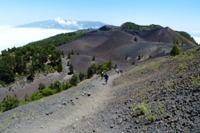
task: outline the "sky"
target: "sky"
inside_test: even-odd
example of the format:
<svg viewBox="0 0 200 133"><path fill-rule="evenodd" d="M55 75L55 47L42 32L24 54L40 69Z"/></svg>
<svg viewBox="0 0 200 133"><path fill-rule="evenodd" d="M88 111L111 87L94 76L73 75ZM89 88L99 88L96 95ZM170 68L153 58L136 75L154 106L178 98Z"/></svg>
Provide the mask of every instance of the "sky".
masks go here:
<svg viewBox="0 0 200 133"><path fill-rule="evenodd" d="M134 22L140 24L159 24L163 26L168 26L178 30L182 30L200 31L200 24L199 26L200 19L199 15L200 11L200 0L0 0L0 25L11 25L15 26L17 25L24 24L37 21L53 19L60 17L64 19L75 20L86 20L101 21L109 24L116 25L120 25L125 22L128 21Z"/></svg>
<svg viewBox="0 0 200 133"><path fill-rule="evenodd" d="M123 23L127 21L142 25L158 24L164 27L168 26L174 30L185 31L191 34L194 38L199 39L200 44L200 19L199 15L200 11L200 0L0 0L0 25L8 25L13 27L19 25L40 21L47 20L52 20L59 17L68 20L79 20L100 21L109 24L119 26ZM0 40L2 38L0 35Z"/></svg>

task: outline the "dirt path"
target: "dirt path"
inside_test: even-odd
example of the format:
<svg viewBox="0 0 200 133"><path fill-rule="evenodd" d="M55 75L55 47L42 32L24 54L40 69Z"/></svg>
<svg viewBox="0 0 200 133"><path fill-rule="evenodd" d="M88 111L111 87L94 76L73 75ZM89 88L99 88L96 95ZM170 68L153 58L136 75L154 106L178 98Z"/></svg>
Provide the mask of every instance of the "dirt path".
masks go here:
<svg viewBox="0 0 200 133"><path fill-rule="evenodd" d="M80 85L79 87L69 90L70 92L69 93L65 92L52 97L42 102L39 102L39 104L35 105L30 109L28 114L32 114L34 116L27 116L25 120L24 121L21 115L20 122L21 124L17 123L10 127L7 132L24 133L58 133L63 132L63 131L67 126L71 125L75 127L77 125L72 125L80 120L89 116L98 111L106 106L107 102L111 97L112 99L112 93L113 89L111 88L112 82L115 78L119 77L119 75L117 74L112 74L109 78L109 83L105 85L103 80L102 79L101 81L99 77L96 77L89 82L82 86ZM66 97L69 99L65 99L66 103L66 104L62 105L59 101L61 101ZM38 106L42 107L41 111L36 111L38 107ZM56 103L55 101L56 98L60 99ZM50 113L45 113L49 110ZM68 94L72 96L69 98ZM51 101L54 99L54 102ZM85 90L81 89L85 88ZM23 111L25 110L20 110ZM18 117L20 116L15 116Z"/></svg>

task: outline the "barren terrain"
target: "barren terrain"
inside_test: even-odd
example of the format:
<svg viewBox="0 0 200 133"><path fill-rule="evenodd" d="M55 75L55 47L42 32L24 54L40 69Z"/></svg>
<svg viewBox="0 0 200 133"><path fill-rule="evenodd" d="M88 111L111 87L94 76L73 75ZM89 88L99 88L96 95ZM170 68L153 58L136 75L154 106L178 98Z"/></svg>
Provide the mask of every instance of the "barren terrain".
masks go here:
<svg viewBox="0 0 200 133"><path fill-rule="evenodd" d="M109 80L107 85L97 74L91 79L81 82L78 86L66 91L60 93L14 109L1 114L0 115L0 131L8 133L68 133L72 132L81 133L95 132L99 133L134 132L140 133L143 132L194 132L196 133L200 131L200 82L200 51L192 50L185 54L175 57L166 56L139 62L125 70L122 74L118 74L113 71L109 72Z"/></svg>

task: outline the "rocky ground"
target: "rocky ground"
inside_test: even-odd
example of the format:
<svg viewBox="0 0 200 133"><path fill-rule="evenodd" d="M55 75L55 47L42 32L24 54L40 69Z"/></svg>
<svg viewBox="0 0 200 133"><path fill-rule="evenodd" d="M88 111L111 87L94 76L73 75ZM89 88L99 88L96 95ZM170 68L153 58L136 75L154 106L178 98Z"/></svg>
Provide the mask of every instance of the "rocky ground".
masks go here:
<svg viewBox="0 0 200 133"><path fill-rule="evenodd" d="M0 114L0 132L13 133L86 133L94 132L101 133L117 133L134 132L138 133L147 132L168 132L172 133L177 132L192 132L196 133L200 132L200 51L191 50L189 53L174 57L165 57L153 59L146 61L137 63L129 68L121 74L110 72L110 76L108 84L104 84L104 81L98 76L80 83L77 87L71 89L41 100L17 108Z"/></svg>

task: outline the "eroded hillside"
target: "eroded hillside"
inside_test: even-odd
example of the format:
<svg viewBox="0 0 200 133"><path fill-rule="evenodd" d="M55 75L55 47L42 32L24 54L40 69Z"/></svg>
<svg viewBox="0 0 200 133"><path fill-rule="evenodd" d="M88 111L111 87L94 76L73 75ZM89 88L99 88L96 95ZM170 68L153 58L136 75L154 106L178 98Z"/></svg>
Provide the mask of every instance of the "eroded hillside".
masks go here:
<svg viewBox="0 0 200 133"><path fill-rule="evenodd" d="M147 61L139 62L125 70L122 74L118 74L113 71L109 72L110 78L108 84L104 84L104 81L98 76L94 76L91 80L87 80L79 84L79 86L55 95L12 110L4 113L0 115L0 128L1 132L17 132L21 133L30 132L44 133L55 132L61 133L70 132L97 132L99 133L106 132L110 133L121 132L198 132L200 129L199 119L200 121L200 101L199 103L200 97L200 63L200 51L195 49L194 49L175 57L166 56L148 60Z"/></svg>

